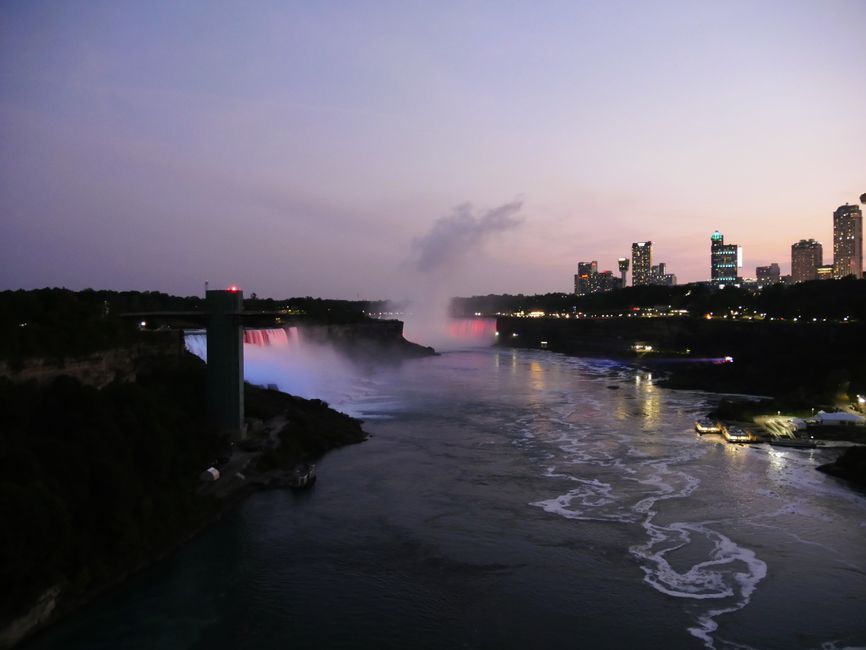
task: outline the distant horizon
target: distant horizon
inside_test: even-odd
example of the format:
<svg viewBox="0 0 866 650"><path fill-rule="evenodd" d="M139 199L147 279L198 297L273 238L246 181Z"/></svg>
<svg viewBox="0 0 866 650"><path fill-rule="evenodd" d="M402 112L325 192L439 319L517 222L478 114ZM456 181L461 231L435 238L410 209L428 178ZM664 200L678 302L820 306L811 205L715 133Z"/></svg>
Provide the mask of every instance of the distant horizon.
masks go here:
<svg viewBox="0 0 866 650"><path fill-rule="evenodd" d="M791 243L816 238L832 256L832 212L866 192L866 88L862 83L866 4L857 0L704 4L667 0L648 6L627 2L551 2L541 12L533 3L413 6L359 2L342 8L266 1L250 8L174 3L33 3L12 0L0 6L0 287L12 289L50 286L126 288L193 296L207 279L214 285L237 284L262 295L395 296L460 294L571 292L577 262L594 260L615 274L617 257L630 257L631 242L652 240L654 263L665 262L681 284L709 279L709 235L716 230L744 249L744 277L775 261L789 274Z"/></svg>
<svg viewBox="0 0 866 650"><path fill-rule="evenodd" d="M323 295L285 295L281 296L265 295L260 295L256 292L248 292L242 287L236 288L243 293L244 300L250 299L279 301L286 300L298 300L311 299L315 300L376 303L374 302L391 303L400 306L404 303L412 304L412 297L345 298ZM87 287L76 289L64 286L45 286L29 288L1 289L0 292L7 291L21 291L64 290L74 292L92 291L97 292L101 291L150 293L160 293L182 299L194 298L205 299L205 291L203 286L200 293L182 294L155 289L135 289L123 288L119 289L100 287ZM490 296L507 296L516 297L521 295L531 297L555 294L579 296L572 291L542 291L529 293L512 291L457 294L450 296L447 300L458 299L467 299ZM712 285L708 279L703 281L679 282L675 285L668 286L660 285L641 285L634 287L630 284L612 291L617 291L634 288L638 289L651 286L662 286L666 288L685 287L703 284ZM827 278L813 280L809 282L847 281L846 279ZM209 290L230 290L232 286L220 287L209 286ZM775 283L790 286L794 285L782 283ZM866 277L856 279L866 281ZM256 293L256 297L252 298L252 293Z"/></svg>

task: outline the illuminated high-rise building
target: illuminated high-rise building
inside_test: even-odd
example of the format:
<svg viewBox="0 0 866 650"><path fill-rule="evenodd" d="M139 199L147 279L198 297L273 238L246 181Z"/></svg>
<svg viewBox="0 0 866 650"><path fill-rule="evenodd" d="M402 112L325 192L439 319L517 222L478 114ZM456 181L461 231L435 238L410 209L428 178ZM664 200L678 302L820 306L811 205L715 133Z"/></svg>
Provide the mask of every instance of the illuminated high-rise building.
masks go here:
<svg viewBox="0 0 866 650"><path fill-rule="evenodd" d="M725 244L723 235L717 230L711 236L711 282L718 284L726 284L736 282L738 274L738 270L742 265L742 247L735 244Z"/></svg>
<svg viewBox="0 0 866 650"><path fill-rule="evenodd" d="M632 244L632 286L650 285L652 276L652 241L638 242Z"/></svg>
<svg viewBox="0 0 866 650"><path fill-rule="evenodd" d="M791 246L791 282L803 282L818 279L818 270L823 264L823 251L822 244L813 239L803 239Z"/></svg>
<svg viewBox="0 0 866 650"><path fill-rule="evenodd" d="M621 287L620 279L613 275L612 271L598 271L597 261L583 262L578 263L578 273L574 276L575 282L575 294L580 295L584 295L611 291Z"/></svg>
<svg viewBox="0 0 866 650"><path fill-rule="evenodd" d="M574 294L578 295L584 295L592 292L590 289L597 271L597 261L579 262L577 273L574 278L575 284Z"/></svg>
<svg viewBox="0 0 866 650"><path fill-rule="evenodd" d="M621 286L626 288L626 277L629 267L629 262L628 258L618 258L618 267L620 272L621 278Z"/></svg>
<svg viewBox="0 0 866 650"><path fill-rule="evenodd" d="M863 270L862 247L862 213L859 206L847 204L838 208L833 215L833 255L834 277L838 279L852 274L861 279Z"/></svg>

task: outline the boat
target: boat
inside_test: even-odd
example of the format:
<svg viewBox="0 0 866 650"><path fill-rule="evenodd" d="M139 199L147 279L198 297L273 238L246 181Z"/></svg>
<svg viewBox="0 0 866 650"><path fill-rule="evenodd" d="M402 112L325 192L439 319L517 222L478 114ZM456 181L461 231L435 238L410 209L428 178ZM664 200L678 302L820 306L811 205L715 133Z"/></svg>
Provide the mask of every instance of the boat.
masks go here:
<svg viewBox="0 0 866 650"><path fill-rule="evenodd" d="M695 421L695 428L697 432L701 434L710 433L723 433L723 427L719 422L706 418L701 418Z"/></svg>
<svg viewBox="0 0 866 650"><path fill-rule="evenodd" d="M768 440L769 445L792 448L804 448L813 449L818 447L819 443L813 439L791 438L783 438L778 437Z"/></svg>
<svg viewBox="0 0 866 650"><path fill-rule="evenodd" d="M290 488L300 489L309 487L316 481L316 466L313 464L300 464L295 467L289 479L288 484Z"/></svg>
<svg viewBox="0 0 866 650"><path fill-rule="evenodd" d="M752 442L753 438L751 433L745 430L740 427L731 425L732 426L725 427L722 432L725 438L729 442L739 443L746 442Z"/></svg>

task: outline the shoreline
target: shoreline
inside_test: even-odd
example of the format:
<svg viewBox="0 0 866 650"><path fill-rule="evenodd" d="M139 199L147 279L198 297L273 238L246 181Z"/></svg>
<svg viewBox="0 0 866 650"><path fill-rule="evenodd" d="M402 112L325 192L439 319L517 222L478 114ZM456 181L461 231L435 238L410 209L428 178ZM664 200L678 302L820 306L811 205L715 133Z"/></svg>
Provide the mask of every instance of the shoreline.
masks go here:
<svg viewBox="0 0 866 650"><path fill-rule="evenodd" d="M566 355L579 358L606 359L622 363L637 369L663 375L653 384L669 390L699 391L719 397L719 403L706 416L744 425L748 428L763 426L756 423L749 407L765 405L770 411L787 410L806 410L821 402L816 396L804 392L803 396L784 398L740 392L730 392L738 389L731 386L707 385L700 382L692 383L679 378L672 381L674 370L664 359L646 361L644 357L629 354L623 351L608 353L598 350L588 352L545 348L530 346L516 346L502 342L493 344L497 348L520 348ZM816 432L829 436L815 438L825 443L821 448L842 450L835 461L818 466L815 470L842 480L849 489L859 490L866 488L866 431L835 428ZM729 411L720 415L719 410L726 407ZM697 373L691 372L690 377L694 380Z"/></svg>
<svg viewBox="0 0 866 650"><path fill-rule="evenodd" d="M181 336L159 353L139 358L125 349L115 352L122 358L134 356L133 371L113 373L115 363L103 363L100 355L77 360L84 370L68 378L61 363L44 382L17 382L18 376L1 378L9 395L27 395L38 402L58 384L68 393L81 394L102 419L100 426L132 450L118 458L91 432L101 429L80 416L74 399L57 416L74 420L77 438L69 438L67 454L80 455L85 468L91 467L90 458L99 457L100 466L62 479L74 494L91 492L102 503L99 490L112 483L112 469L131 478L123 485L131 489L103 509L121 508L130 515L119 526L132 535L109 540L103 526L81 518L65 529L59 552L44 559L27 557L30 562L41 562L39 573L10 570L0 629L0 649L16 647L151 566L163 560L258 490L279 488L296 464L322 457L330 450L367 439L361 421L330 408L326 403L245 383L244 392L252 445L233 450L230 456L247 455L242 469L230 463L224 476L213 484L200 483L197 475L211 464L221 468L218 437L204 435L202 408L205 363L186 350ZM402 321L372 321L346 324L324 323L309 328L312 341L332 345L351 360L378 363L395 362L437 354L433 349L410 342L402 336ZM43 458L38 445L39 421L22 414L17 431L9 431L25 454L32 452L41 471L56 462L54 455ZM69 490L50 483L58 509L88 508L79 500L65 497ZM21 489L13 494L16 510L7 525L26 522L27 501ZM161 406L154 420L142 419L141 413L129 413L149 398ZM46 539L43 532L20 527L20 545ZM150 425L136 425L132 435L123 435L124 424L116 412ZM48 512L37 522L57 524L57 509ZM157 501L169 506L171 518L153 509ZM79 543L91 549L90 554L72 556ZM152 440L146 429L154 424L161 433ZM266 424L271 434L267 440L257 438ZM170 483L154 480L163 474L170 477ZM56 430L48 428L49 439L57 438Z"/></svg>
<svg viewBox="0 0 866 650"><path fill-rule="evenodd" d="M263 470L256 466L268 456L273 464L272 453L282 445L282 435L291 435L291 423L283 413L274 413L261 429L280 442L274 448L250 451L236 450L232 455L245 453L248 457L243 469L244 479L239 479L236 472L211 484L199 483L192 489L201 500L200 509L192 525L176 538L133 567L128 568L95 588L64 598L68 585L61 583L54 584L45 589L30 609L15 618L5 621L0 629L0 649L23 647L57 624L106 595L124 586L130 580L150 568L166 560L244 503L254 493L270 490L292 490L279 480L290 473L297 462L304 460L317 460L332 450L366 441L370 435L361 427L361 421L334 410L319 400L308 400L278 391L247 385L247 390L254 394L277 393L268 396L285 406L290 403L312 412L326 413L358 427L350 433L344 431L344 437L310 453L292 454L277 459L278 466Z"/></svg>

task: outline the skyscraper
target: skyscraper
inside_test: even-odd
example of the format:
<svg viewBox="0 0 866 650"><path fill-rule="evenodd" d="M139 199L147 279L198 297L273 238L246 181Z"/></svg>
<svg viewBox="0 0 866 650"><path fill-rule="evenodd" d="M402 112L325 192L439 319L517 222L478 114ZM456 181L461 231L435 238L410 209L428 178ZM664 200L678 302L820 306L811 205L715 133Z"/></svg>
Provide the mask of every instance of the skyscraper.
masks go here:
<svg viewBox="0 0 866 650"><path fill-rule="evenodd" d="M647 285L651 283L652 253L652 241L638 242L632 244L632 286Z"/></svg>
<svg viewBox="0 0 866 650"><path fill-rule="evenodd" d="M626 288L626 275L629 268L629 262L628 258L618 258L618 266L621 276L621 286Z"/></svg>
<svg viewBox="0 0 866 650"><path fill-rule="evenodd" d="M818 268L822 266L823 262L823 253L822 244L813 239L807 240L803 239L791 246L791 282L802 282L818 279Z"/></svg>
<svg viewBox="0 0 866 650"><path fill-rule="evenodd" d="M575 280L575 294L580 295L584 295L605 292L620 288L621 286L619 278L613 275L612 271L606 271L598 272L597 267L597 261L590 262L578 262L578 273L574 276Z"/></svg>
<svg viewBox="0 0 866 650"><path fill-rule="evenodd" d="M734 283L737 279L737 270L742 264L742 248L735 244L725 244L723 235L717 230L711 236L711 282L719 284Z"/></svg>
<svg viewBox="0 0 866 650"><path fill-rule="evenodd" d="M577 273L575 276L575 295L581 295L591 293L591 286L597 273L597 261L579 262Z"/></svg>
<svg viewBox="0 0 866 650"><path fill-rule="evenodd" d="M781 273L779 265L775 262L765 266L760 266L756 267L756 278L759 286L764 286L768 284L778 283L780 281Z"/></svg>
<svg viewBox="0 0 866 650"><path fill-rule="evenodd" d="M863 268L862 249L862 213L859 206L847 204L838 208L833 215L833 233L834 277L838 279L851 274L858 278L862 277Z"/></svg>

